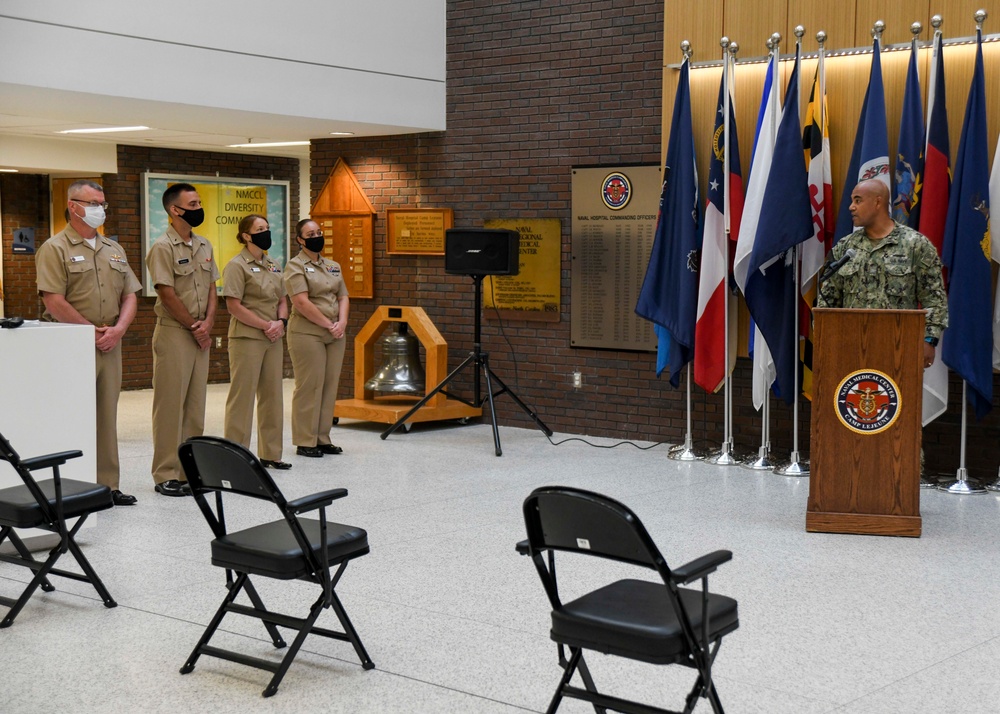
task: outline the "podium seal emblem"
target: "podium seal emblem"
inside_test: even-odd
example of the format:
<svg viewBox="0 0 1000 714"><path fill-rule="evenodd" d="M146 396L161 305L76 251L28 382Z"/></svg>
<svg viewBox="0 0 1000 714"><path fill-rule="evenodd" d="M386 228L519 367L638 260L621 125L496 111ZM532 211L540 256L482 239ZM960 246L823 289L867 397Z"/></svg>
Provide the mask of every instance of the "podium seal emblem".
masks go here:
<svg viewBox="0 0 1000 714"><path fill-rule="evenodd" d="M859 370L850 374L841 381L835 393L834 407L839 419L844 426L854 432L862 434L876 434L888 429L896 420L900 412L901 400L897 385L887 374L874 370Z"/></svg>
<svg viewBox="0 0 1000 714"><path fill-rule="evenodd" d="M606 176L602 185L602 198L605 205L610 209L615 211L623 209L628 203L631 197L632 191L631 183L628 177L624 174L620 172L614 172Z"/></svg>

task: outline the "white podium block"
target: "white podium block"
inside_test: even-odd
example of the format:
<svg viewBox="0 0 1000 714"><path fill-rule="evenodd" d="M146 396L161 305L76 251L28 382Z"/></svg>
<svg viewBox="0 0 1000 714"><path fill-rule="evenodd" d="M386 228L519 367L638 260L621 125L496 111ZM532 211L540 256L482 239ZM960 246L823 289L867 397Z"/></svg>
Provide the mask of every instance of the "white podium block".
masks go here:
<svg viewBox="0 0 1000 714"><path fill-rule="evenodd" d="M81 450L84 456L69 461L59 469L62 477L96 483L96 406L94 330L93 326L27 321L16 329L0 329L0 430L23 459L61 451ZM4 462L0 462L0 488L23 484L17 473ZM50 472L36 472L40 480L51 478ZM41 535L43 531L25 532L21 535ZM89 528L96 520L91 517L84 526Z"/></svg>

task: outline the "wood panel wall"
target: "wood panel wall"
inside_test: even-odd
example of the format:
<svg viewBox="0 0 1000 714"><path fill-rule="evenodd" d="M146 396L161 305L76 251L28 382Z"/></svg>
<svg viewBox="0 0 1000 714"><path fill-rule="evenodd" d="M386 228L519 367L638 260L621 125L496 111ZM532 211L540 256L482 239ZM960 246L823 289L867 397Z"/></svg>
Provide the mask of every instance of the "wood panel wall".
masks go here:
<svg viewBox="0 0 1000 714"><path fill-rule="evenodd" d="M945 39L975 36L974 12L982 7L990 14L984 25L984 34L1000 34L1000 0L859 0L839 2L828 0L706 0L701 2L666 0L664 36L663 147L666 147L682 55L679 48L682 39L690 42L694 51L691 84L695 141L703 196L707 177L709 153L721 67L696 68L698 62L721 59L720 38L724 35L740 44L739 57L745 60L766 55L766 40L774 31L782 34L782 55L795 52L794 26L804 25L803 52L817 50L816 31L823 30L827 33L826 49L830 51L871 45L871 28L879 18L886 23L882 46L910 42L910 25L917 20L923 25L919 66L924 93L930 59L931 15L940 14L944 21L942 28ZM835 213L842 193L862 102L869 78L871 54L828 58L826 63ZM952 158L957 151L974 62L975 45L945 46L947 104ZM736 112L742 166L746 177L766 64L739 63L735 72ZM891 158L895 154L909 51L883 51L882 60ZM1000 130L1000 42L984 44L989 132L989 153L992 160ZM815 59L803 62L801 95L803 115L816 67ZM782 84L787 82L792 63L782 62Z"/></svg>

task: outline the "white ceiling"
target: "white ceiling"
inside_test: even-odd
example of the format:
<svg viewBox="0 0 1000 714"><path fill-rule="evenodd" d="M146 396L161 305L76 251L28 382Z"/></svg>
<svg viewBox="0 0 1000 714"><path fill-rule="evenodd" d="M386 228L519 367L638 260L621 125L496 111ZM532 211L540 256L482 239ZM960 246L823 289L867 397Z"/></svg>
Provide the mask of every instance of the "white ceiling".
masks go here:
<svg viewBox="0 0 1000 714"><path fill-rule="evenodd" d="M127 144L309 158L309 147L229 148L230 144L316 140L344 131L363 137L444 130L445 109L445 0L382 0L360 6L351 0L327 0L323 3L285 3L277 13L273 0L176 0L168 6L147 5L130 0L103 0L99 11L76 0L4 0L0 5L0 167L32 169L8 163L13 160L31 163L31 148L47 142L50 156L77 146ZM66 129L133 125L152 127L147 132L59 135Z"/></svg>

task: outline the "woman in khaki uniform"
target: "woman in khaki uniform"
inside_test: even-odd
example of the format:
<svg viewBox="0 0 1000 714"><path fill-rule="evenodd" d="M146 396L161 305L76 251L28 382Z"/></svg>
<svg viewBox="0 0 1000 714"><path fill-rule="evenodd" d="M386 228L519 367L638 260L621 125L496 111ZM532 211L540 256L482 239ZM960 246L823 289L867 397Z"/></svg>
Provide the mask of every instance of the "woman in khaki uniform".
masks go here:
<svg viewBox="0 0 1000 714"><path fill-rule="evenodd" d="M343 450L330 442L330 433L346 342L345 335L349 309L348 293L339 264L320 255L324 244L324 236L318 224L311 220L301 220L296 227L296 240L301 248L300 252L286 264L284 277L286 292L291 298L293 308L288 327L288 344L295 375L291 422L293 441L300 456L321 457L325 454L340 454Z"/></svg>
<svg viewBox="0 0 1000 714"><path fill-rule="evenodd" d="M238 239L244 246L242 251L228 263L223 273L223 293L231 317L228 334L231 383L225 413L225 437L249 447L255 397L257 403L258 455L265 467L288 470L292 465L282 461L283 421L282 380L283 354L282 338L287 324L288 310L281 268L265 254L271 243L269 224L263 216L252 214L240 220Z"/></svg>

